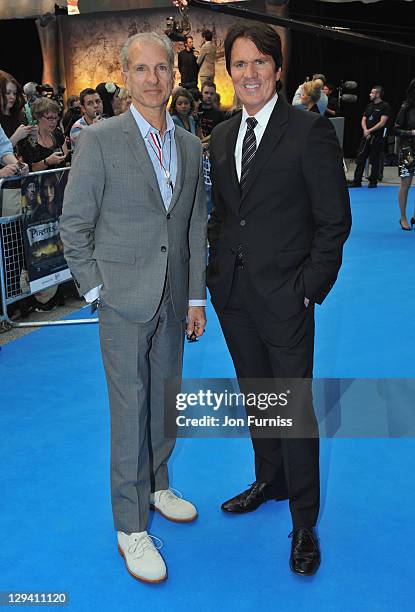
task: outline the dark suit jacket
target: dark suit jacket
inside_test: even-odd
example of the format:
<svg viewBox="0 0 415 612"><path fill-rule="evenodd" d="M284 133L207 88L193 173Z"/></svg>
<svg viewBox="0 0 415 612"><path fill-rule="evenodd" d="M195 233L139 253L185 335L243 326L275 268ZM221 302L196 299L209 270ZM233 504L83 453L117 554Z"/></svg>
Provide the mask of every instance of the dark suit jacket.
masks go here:
<svg viewBox="0 0 415 612"><path fill-rule="evenodd" d="M236 171L234 152L241 119L240 113L216 127L211 135L210 148L214 208L210 219L208 232L210 247L208 283L214 305L223 309L230 294L236 257L242 253L246 272L252 288L252 299L257 307L269 310L280 320L286 319L303 309L304 297L321 304L335 282L342 260L342 249L351 229L351 216L348 192L343 168L341 152L335 132L328 119L290 106L280 95L271 116L255 156L243 195L241 194Z"/></svg>

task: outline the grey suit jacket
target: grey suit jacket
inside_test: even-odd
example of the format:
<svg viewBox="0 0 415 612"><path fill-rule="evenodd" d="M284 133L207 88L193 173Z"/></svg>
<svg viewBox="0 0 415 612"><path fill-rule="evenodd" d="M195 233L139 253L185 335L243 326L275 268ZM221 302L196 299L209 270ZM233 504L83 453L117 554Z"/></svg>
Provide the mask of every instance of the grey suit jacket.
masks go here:
<svg viewBox="0 0 415 612"><path fill-rule="evenodd" d="M60 229L66 258L80 293L83 294L102 283L101 298L106 304L131 321L146 322L154 316L162 296L167 268L169 276L173 306L177 319L183 319L187 312L189 299L205 299L206 239L207 212L202 167L201 145L198 139L179 127L175 129L178 165L176 182L170 208L166 211L160 192L155 172L143 139L132 114L129 110L125 114L98 123L83 131L78 142L65 193Z"/></svg>

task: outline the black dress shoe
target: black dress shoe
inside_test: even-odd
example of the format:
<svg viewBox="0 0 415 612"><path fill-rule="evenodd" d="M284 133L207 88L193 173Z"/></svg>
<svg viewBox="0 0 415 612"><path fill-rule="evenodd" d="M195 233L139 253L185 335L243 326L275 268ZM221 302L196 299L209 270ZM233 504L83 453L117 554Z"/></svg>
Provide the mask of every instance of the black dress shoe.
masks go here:
<svg viewBox="0 0 415 612"><path fill-rule="evenodd" d="M231 499L225 502L221 506L222 510L228 513L244 513L254 511L265 502L272 499L286 499L284 496L278 497L270 494L269 487L267 483L254 482L250 487L250 488Z"/></svg>
<svg viewBox="0 0 415 612"><path fill-rule="evenodd" d="M369 183L368 186L368 188L377 188L377 183Z"/></svg>
<svg viewBox="0 0 415 612"><path fill-rule="evenodd" d="M348 181L348 187L351 188L358 188L362 187L362 184L360 183L356 183L353 181Z"/></svg>
<svg viewBox="0 0 415 612"><path fill-rule="evenodd" d="M292 543L290 559L290 567L293 572L302 575L313 575L319 567L321 558L318 541L313 529L303 528L297 528L292 531L289 537L292 537Z"/></svg>

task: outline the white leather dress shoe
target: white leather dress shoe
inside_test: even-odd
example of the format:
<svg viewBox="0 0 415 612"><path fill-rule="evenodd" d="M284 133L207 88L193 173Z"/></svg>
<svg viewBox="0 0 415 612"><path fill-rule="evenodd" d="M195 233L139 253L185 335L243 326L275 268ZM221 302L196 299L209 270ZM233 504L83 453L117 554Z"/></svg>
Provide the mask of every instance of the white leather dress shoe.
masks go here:
<svg viewBox="0 0 415 612"><path fill-rule="evenodd" d="M174 494L172 490L167 489L152 493L150 496L150 501L151 507L160 513L165 518L174 522L189 522L193 521L197 518L198 514L195 506L191 503Z"/></svg>
<svg viewBox="0 0 415 612"><path fill-rule="evenodd" d="M135 578L144 582L153 583L158 583L164 581L167 577L167 569L164 561L147 532L145 531L138 533L133 533L129 535L122 532L118 532L118 548L120 555L124 557L128 572Z"/></svg>

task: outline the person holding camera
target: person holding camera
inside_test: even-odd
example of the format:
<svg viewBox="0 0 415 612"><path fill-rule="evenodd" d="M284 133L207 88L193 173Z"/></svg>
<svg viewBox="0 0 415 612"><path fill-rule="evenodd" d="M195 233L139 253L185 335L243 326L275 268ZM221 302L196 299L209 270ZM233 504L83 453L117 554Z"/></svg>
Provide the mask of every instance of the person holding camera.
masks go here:
<svg viewBox="0 0 415 612"><path fill-rule="evenodd" d="M394 130L395 134L399 139L399 173L401 184L398 197L399 201L400 215L400 225L402 230L409 231L415 223L415 211L410 221L410 228L406 216L406 209L409 189L411 185L415 171L415 77L409 85L406 94L406 98L400 109L396 118Z"/></svg>
<svg viewBox="0 0 415 612"><path fill-rule="evenodd" d="M64 136L62 132L58 127L60 106L56 101L46 97L41 97L34 102L31 108L33 118L38 122L36 140L28 137L19 143L18 152L29 166L30 170L34 172L48 169L61 167L66 164L68 151Z"/></svg>
<svg viewBox="0 0 415 612"><path fill-rule="evenodd" d="M199 68L197 61L193 44L193 37L189 35L186 38L184 49L178 53L178 68L181 78L181 87L188 89L197 88Z"/></svg>

